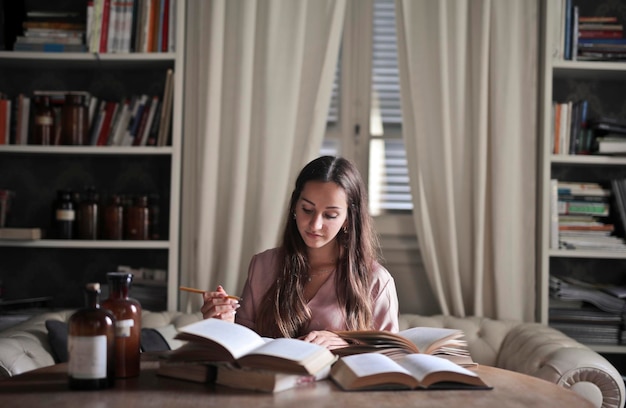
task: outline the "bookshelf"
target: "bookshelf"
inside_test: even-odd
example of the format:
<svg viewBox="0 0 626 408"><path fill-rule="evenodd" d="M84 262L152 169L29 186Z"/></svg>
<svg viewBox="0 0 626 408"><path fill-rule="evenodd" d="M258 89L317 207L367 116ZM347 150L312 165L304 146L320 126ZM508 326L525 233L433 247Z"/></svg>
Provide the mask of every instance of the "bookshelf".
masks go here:
<svg viewBox="0 0 626 408"><path fill-rule="evenodd" d="M537 321L550 325L550 276L556 274L596 284L626 285L626 252L595 249L556 249L551 246L551 180L585 182L597 182L610 188L610 180L616 178L626 178L626 157L585 154L553 154L553 101L576 100L585 99L589 101L589 118L605 115L626 118L626 107L620 94L626 84L626 62L564 60L559 51L559 33L561 0L543 0L541 4L541 41L543 48L540 58L539 149L537 256ZM584 15L598 15L605 13L616 14L621 23L626 23L626 15L621 15L614 9L599 7L603 2L572 0ZM614 354L626 354L626 344L596 344L589 341L588 346L601 353ZM612 202L611 215L616 221L617 211Z"/></svg>
<svg viewBox="0 0 626 408"><path fill-rule="evenodd" d="M112 53L79 53L0 51L0 91L12 96L22 93L31 94L36 90L83 90L100 99L113 100L140 94L163 95L167 69L174 69L174 93L172 101L171 133L169 142L164 146L74 146L0 145L0 187L16 191L8 227L38 227L44 229L44 238L36 241L20 241L0 240L0 278L4 285L4 300L51 296L50 306L54 308L78 307L83 304L82 288L87 281L106 283L106 273L122 265L138 268L153 268L167 271L166 301L161 302L163 309L178 311L179 252L179 221L181 186L182 120L183 99L180 90L184 89L184 22L186 1L178 0L176 4L176 49L168 52ZM59 240L51 234L51 212L57 189L69 188L79 191L92 184L102 196L115 193L130 194L146 193L158 196L159 214L159 239L143 240Z"/></svg>

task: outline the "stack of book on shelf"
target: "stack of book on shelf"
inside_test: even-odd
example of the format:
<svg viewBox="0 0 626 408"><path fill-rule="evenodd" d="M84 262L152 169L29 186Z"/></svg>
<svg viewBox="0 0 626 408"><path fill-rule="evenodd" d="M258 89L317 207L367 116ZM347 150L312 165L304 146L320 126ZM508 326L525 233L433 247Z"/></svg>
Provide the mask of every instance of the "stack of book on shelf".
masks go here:
<svg viewBox="0 0 626 408"><path fill-rule="evenodd" d="M367 382L366 389L409 388L490 388L470 369L476 366L470 356L461 330L422 327L409 329L396 334L382 331L349 331L336 333L349 344L345 347L330 351L324 347L296 339L285 338L271 339L262 337L247 327L214 319L207 319L181 328L176 338L187 343L163 355L157 375L199 382L210 382L231 387L266 392L277 392L329 378L333 379L344 389L360 389L362 385L353 383L355 375ZM374 378L364 371L358 369L360 364L375 364L370 369L380 374ZM412 374L387 374L390 366L395 372L408 371ZM430 376L417 384L415 379L426 375ZM410 377L415 377L410 387L405 380ZM333 367L342 361L338 368Z"/></svg>
<svg viewBox="0 0 626 408"><path fill-rule="evenodd" d="M594 154L611 155L621 155L626 154L626 119L607 117L602 117L593 121L591 126L594 130L594 140L592 150Z"/></svg>
<svg viewBox="0 0 626 408"><path fill-rule="evenodd" d="M552 187L551 208L551 248L556 249L585 249L611 251L626 251L626 244L621 237L614 235L615 226L610 217L612 192L598 183L582 182L564 182L553 179L551 183Z"/></svg>
<svg viewBox="0 0 626 408"><path fill-rule="evenodd" d="M623 37L623 26L615 15L601 15L597 16L581 15L579 8L572 0L560 0L561 4L560 11L560 24L554 25L560 28L556 55L566 60L611 61L621 61L626 59L626 41Z"/></svg>
<svg viewBox="0 0 626 408"><path fill-rule="evenodd" d="M575 59L579 60L596 61L622 61L626 60L626 40L623 36L623 26L618 20L616 16L581 17L579 17L577 46Z"/></svg>
<svg viewBox="0 0 626 408"><path fill-rule="evenodd" d="M553 275L550 278L550 293L551 299L549 313L549 325L559 330L578 341L589 344L595 344L614 345L621 344L624 331L624 313L626 306L626 290L616 291L619 287L605 285L601 286L585 282L569 277L561 277Z"/></svg>
<svg viewBox="0 0 626 408"><path fill-rule="evenodd" d="M85 32L86 26L83 15L78 12L70 11L26 10L26 19L22 25L24 30L23 35L17 35L14 47L14 51L55 52L85 52L87 49L85 42Z"/></svg>

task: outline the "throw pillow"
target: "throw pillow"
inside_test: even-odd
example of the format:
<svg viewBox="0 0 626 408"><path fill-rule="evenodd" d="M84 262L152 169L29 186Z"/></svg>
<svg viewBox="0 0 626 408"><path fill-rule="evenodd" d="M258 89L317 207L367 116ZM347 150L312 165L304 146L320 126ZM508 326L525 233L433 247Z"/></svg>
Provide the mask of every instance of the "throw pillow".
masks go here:
<svg viewBox="0 0 626 408"><path fill-rule="evenodd" d="M48 340L52 353L52 355L56 363L68 362L68 357L67 345L68 337L68 328L66 322L55 320L46 320L45 325L48 332Z"/></svg>

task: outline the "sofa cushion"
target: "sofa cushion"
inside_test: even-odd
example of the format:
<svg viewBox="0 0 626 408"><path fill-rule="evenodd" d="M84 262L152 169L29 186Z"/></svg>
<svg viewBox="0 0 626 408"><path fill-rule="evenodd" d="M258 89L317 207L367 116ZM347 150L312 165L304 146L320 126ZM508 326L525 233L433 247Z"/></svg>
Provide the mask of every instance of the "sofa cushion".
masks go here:
<svg viewBox="0 0 626 408"><path fill-rule="evenodd" d="M48 332L48 340L55 363L68 362L68 353L67 349L68 335L67 323L56 320L46 320L45 325Z"/></svg>

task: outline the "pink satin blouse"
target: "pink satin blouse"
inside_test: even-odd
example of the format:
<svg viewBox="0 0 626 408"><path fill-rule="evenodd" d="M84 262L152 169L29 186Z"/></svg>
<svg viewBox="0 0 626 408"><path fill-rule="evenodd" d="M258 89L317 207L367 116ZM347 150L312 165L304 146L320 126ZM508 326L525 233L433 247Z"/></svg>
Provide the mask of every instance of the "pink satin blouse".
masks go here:
<svg viewBox="0 0 626 408"><path fill-rule="evenodd" d="M243 291L241 306L237 311L236 322L255 330L258 309L268 289L276 279L279 252L276 248L254 255L250 263L248 275ZM370 289L373 305L373 315L374 329L395 332L399 331L398 320L399 307L395 283L389 272L383 266L379 265L370 278ZM320 288L316 294L308 303L312 315L311 320L306 332L317 330L346 330L345 321L345 311L337 301L335 280L331 277Z"/></svg>

